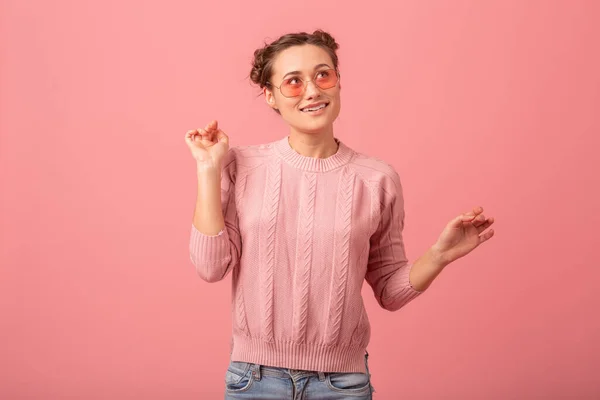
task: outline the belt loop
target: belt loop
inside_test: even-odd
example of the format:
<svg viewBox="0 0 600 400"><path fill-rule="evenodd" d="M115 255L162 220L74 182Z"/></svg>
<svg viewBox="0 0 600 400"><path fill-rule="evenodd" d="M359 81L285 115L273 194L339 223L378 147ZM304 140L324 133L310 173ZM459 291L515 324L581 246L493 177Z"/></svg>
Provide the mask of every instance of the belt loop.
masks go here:
<svg viewBox="0 0 600 400"><path fill-rule="evenodd" d="M253 375L256 381L260 381L261 379L261 375L260 371L261 365L259 364L253 364L252 367L253 371Z"/></svg>
<svg viewBox="0 0 600 400"><path fill-rule="evenodd" d="M320 382L321 380L321 382L325 381L325 373L321 371L318 371L318 377Z"/></svg>

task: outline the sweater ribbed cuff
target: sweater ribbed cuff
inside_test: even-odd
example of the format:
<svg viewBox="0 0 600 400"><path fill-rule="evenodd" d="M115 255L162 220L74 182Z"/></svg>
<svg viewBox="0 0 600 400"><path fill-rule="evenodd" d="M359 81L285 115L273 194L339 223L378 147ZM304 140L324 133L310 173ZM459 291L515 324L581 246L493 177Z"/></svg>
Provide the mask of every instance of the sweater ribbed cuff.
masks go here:
<svg viewBox="0 0 600 400"><path fill-rule="evenodd" d="M223 228L217 235L207 235L201 232L192 224L192 229L190 241L190 254L195 265L213 264L231 256L230 251L229 235L226 228Z"/></svg>
<svg viewBox="0 0 600 400"><path fill-rule="evenodd" d="M393 278L393 282L388 282L389 289L385 291L385 297L380 298L380 303L386 310L395 311L401 308L422 294L423 292L415 289L411 284L409 279L410 271L413 265L412 263L402 267Z"/></svg>
<svg viewBox="0 0 600 400"><path fill-rule="evenodd" d="M414 288L414 287L410 281L410 272L414 264L412 263L411 263L405 267L403 272L402 275L401 280L405 280L406 281L406 285L412 290L410 291L416 292L416 294L420 294L424 291L420 291Z"/></svg>

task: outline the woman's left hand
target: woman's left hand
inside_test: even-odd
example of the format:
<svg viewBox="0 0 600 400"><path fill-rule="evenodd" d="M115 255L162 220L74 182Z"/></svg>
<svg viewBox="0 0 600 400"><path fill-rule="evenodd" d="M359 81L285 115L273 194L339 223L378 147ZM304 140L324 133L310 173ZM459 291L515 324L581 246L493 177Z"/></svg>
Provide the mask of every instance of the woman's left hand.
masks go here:
<svg viewBox="0 0 600 400"><path fill-rule="evenodd" d="M494 221L493 217L486 218L483 214L483 207L475 207L472 211L459 215L448 223L433 247L436 252L445 265L450 263L461 257L465 256L481 244L491 238L495 234L492 228L483 234L485 230L492 225Z"/></svg>

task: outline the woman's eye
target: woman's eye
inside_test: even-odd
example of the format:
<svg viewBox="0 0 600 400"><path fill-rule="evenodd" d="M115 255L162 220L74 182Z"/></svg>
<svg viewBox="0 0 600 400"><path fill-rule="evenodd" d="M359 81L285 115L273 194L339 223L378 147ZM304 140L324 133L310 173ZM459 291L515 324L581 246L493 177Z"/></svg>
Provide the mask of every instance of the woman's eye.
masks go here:
<svg viewBox="0 0 600 400"><path fill-rule="evenodd" d="M287 82L287 84L293 85L297 85L299 83L299 79L297 78L290 78Z"/></svg>

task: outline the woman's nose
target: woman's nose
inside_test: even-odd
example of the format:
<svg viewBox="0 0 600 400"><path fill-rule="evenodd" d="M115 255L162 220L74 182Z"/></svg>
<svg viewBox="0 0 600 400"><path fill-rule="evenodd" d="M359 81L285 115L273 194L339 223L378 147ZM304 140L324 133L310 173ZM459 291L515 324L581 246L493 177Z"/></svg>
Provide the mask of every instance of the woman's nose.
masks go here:
<svg viewBox="0 0 600 400"><path fill-rule="evenodd" d="M319 89L316 84L312 81L308 81L306 84L305 90L305 94L309 96L313 96L319 93Z"/></svg>

